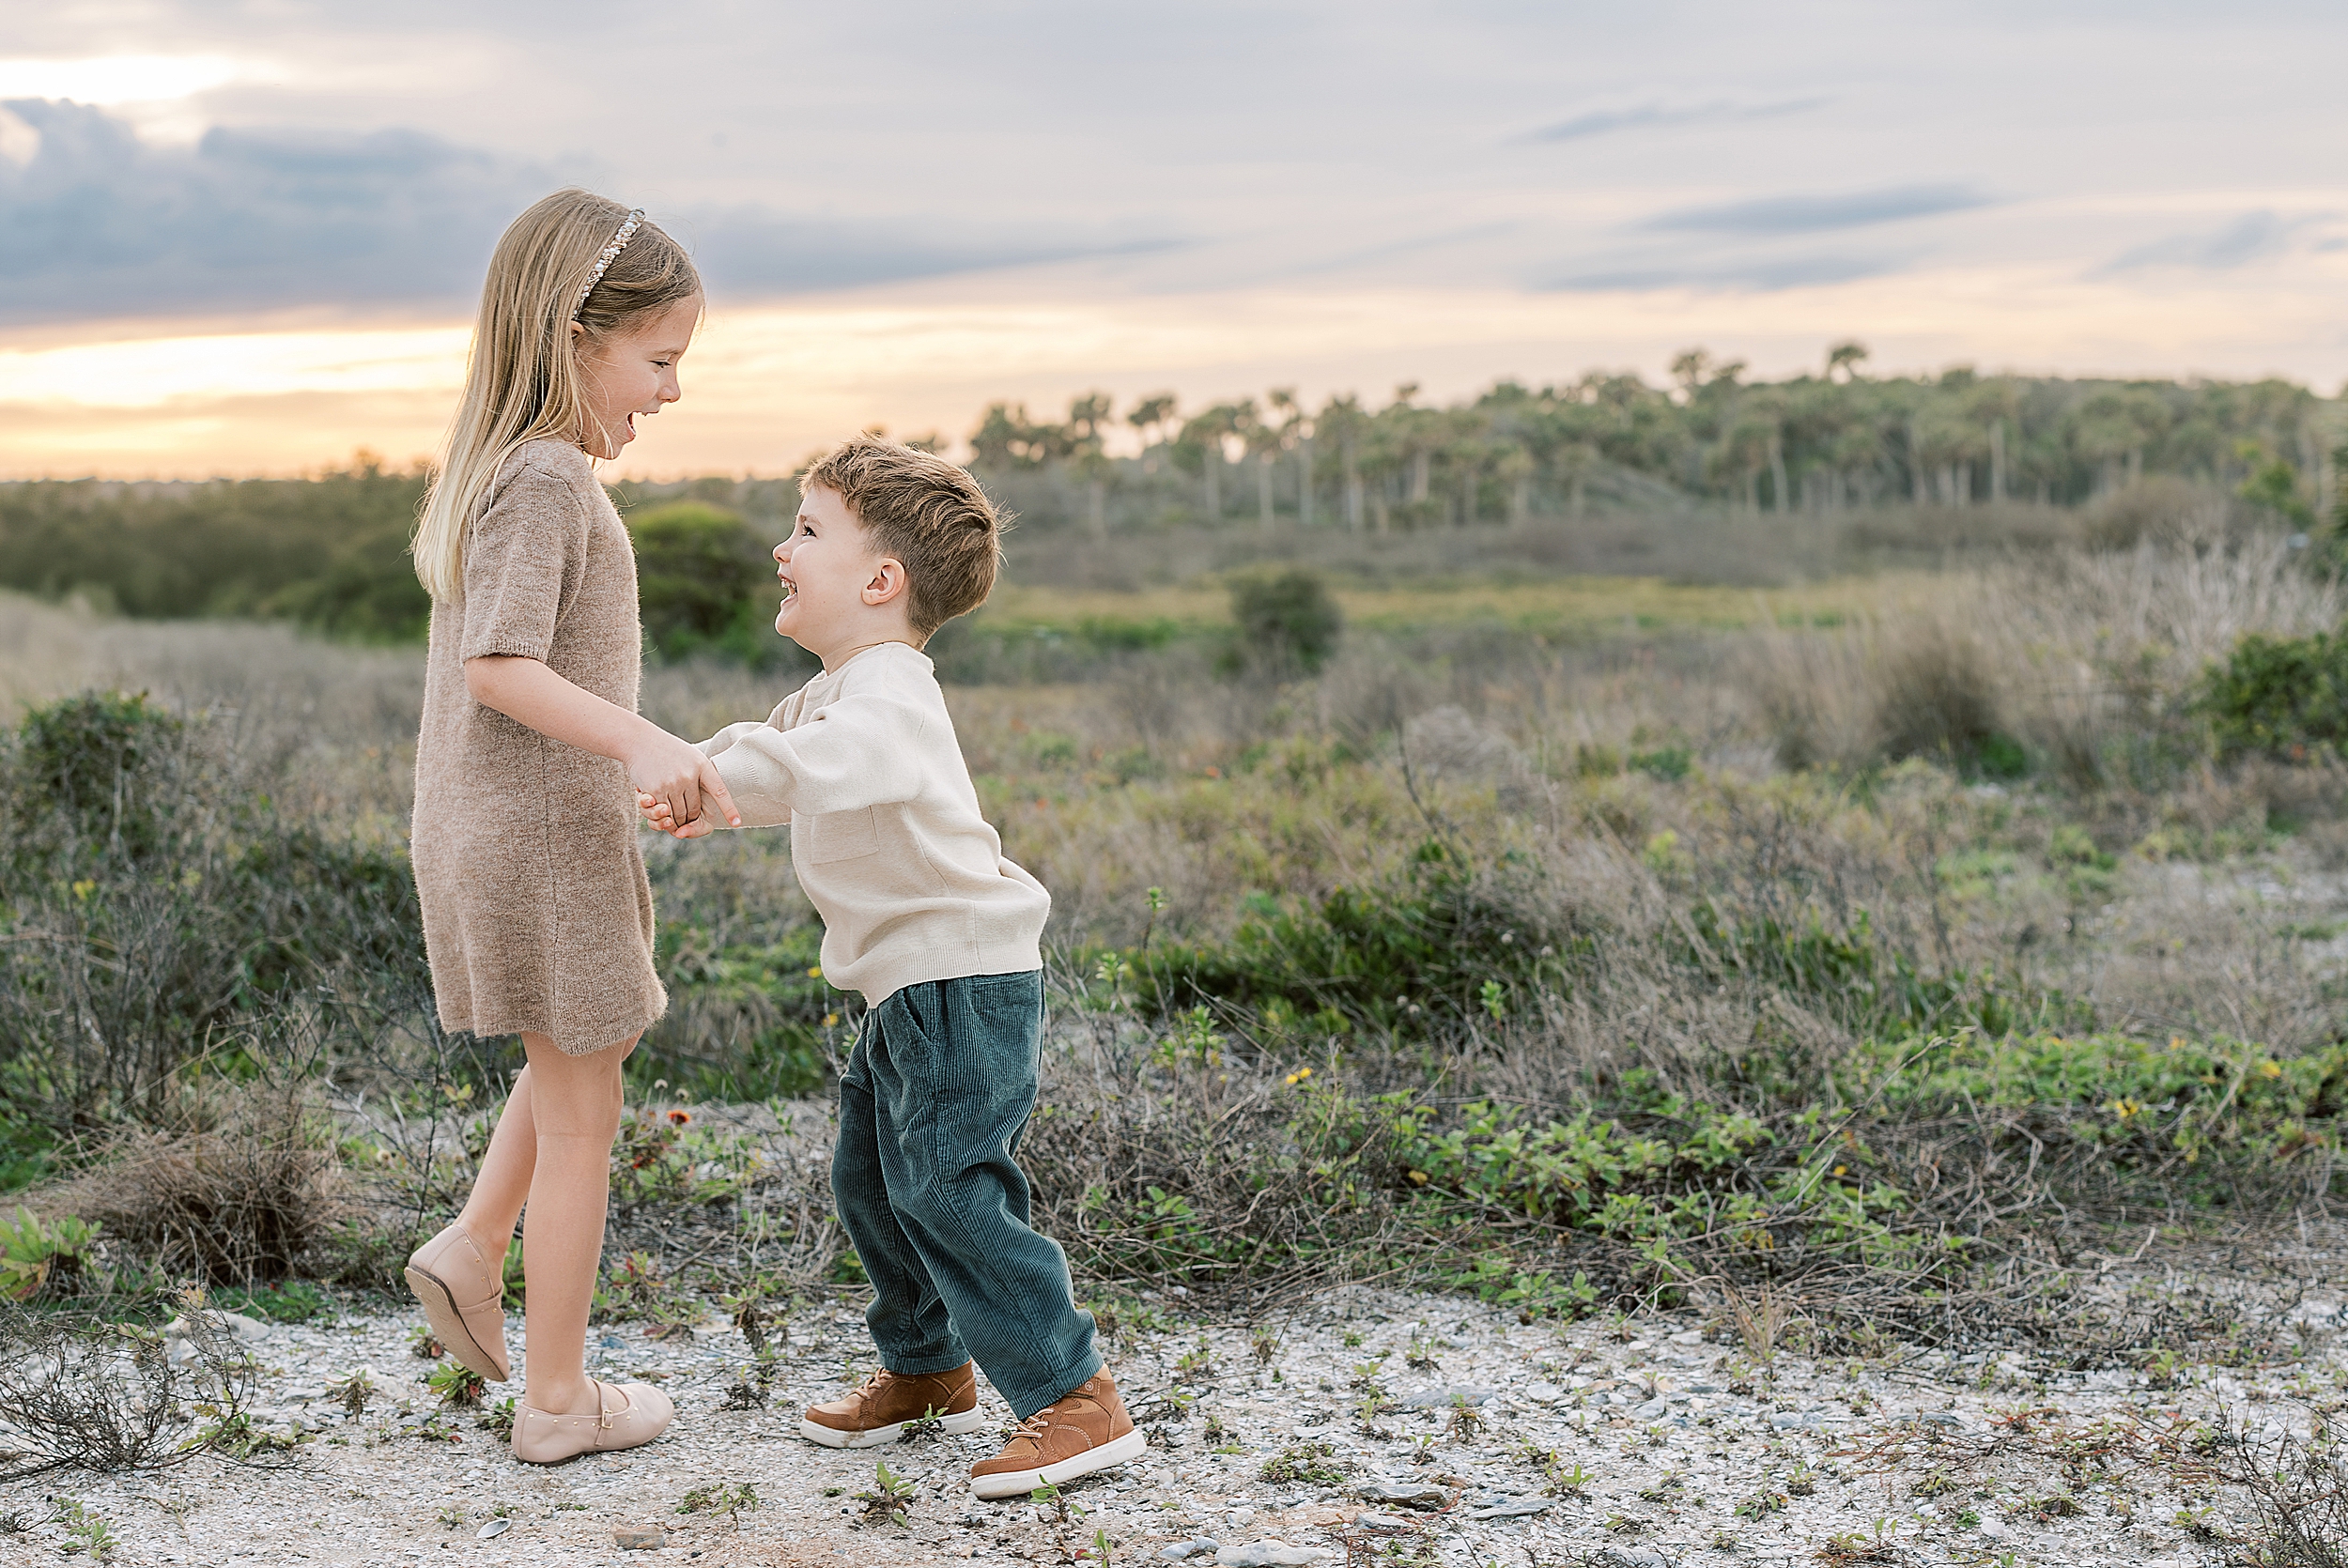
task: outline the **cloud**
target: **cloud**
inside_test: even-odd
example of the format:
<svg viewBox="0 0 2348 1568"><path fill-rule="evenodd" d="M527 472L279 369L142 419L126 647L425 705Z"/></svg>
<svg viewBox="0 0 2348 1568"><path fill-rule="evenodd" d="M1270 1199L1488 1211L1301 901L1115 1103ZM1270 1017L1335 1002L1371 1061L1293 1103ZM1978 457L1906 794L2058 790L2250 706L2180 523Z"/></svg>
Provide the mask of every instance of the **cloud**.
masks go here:
<svg viewBox="0 0 2348 1568"><path fill-rule="evenodd" d="M364 133L213 129L190 147L145 145L122 119L65 100L11 100L4 106L39 137L28 162L0 161L0 323L169 315L322 304L464 305L475 296L488 254L506 223L532 201L578 176L400 129ZM1120 248L1046 237L1015 242L931 241L904 229L809 221L754 207L661 216L693 247L714 288L772 295L1033 262Z"/></svg>
<svg viewBox="0 0 2348 1568"><path fill-rule="evenodd" d="M1569 275L1550 281L1541 286L1551 291L1634 292L1666 289L1767 292L1848 282L1895 271L1900 264L1888 258L1844 255L1815 255L1791 257L1745 259L1708 266L1630 266Z"/></svg>
<svg viewBox="0 0 2348 1568"><path fill-rule="evenodd" d="M1830 100L1822 96L1758 104L1741 104L1723 100L1706 104L1673 106L1658 102L1623 109L1587 113L1527 132L1522 141L1551 143L1580 140L1625 131L1676 128L1695 125L1745 122L1796 114L1822 106Z"/></svg>
<svg viewBox="0 0 2348 1568"><path fill-rule="evenodd" d="M1945 213L1987 206L1991 199L1961 185L1907 185L1848 194L1784 196L1674 210L1648 220L1642 227L1663 232L1697 232L1759 236L1787 235L1842 230Z"/></svg>
<svg viewBox="0 0 2348 1568"><path fill-rule="evenodd" d="M348 135L212 130L193 146L160 148L142 144L125 122L94 108L64 100L12 100L5 106L40 137L34 157L21 167L0 163L0 227L11 239L0 255L0 321L157 315L370 299L393 303L461 298L478 286L479 270L504 221L557 181L548 174L404 130Z"/></svg>
<svg viewBox="0 0 2348 1568"><path fill-rule="evenodd" d="M1159 238L1091 241L1050 238L976 239L943 245L908 229L875 224L859 228L815 223L752 208L736 208L678 222L674 231L690 245L712 288L761 295L826 289L1095 256L1147 254L1175 249L1180 242Z"/></svg>
<svg viewBox="0 0 2348 1568"><path fill-rule="evenodd" d="M2313 219L2286 220L2272 210L2249 211L2218 231L2170 236L2134 248L2102 267L2093 275L2101 276L2155 269L2175 269L2214 272L2232 270L2251 262L2285 253L2294 234Z"/></svg>

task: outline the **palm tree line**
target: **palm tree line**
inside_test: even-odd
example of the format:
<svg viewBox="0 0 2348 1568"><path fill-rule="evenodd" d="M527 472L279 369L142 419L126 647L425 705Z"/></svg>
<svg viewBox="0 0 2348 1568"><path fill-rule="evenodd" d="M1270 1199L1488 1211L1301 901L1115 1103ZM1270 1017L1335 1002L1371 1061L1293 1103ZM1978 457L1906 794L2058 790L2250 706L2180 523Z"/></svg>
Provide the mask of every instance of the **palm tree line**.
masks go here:
<svg viewBox="0 0 2348 1568"><path fill-rule="evenodd" d="M1596 507L1707 505L1758 515L1912 503L1954 507L2016 502L2074 506L2154 474L2176 475L2253 497L2306 525L2334 509L2334 447L2342 439L2341 405L2288 381L2125 380L1984 375L1961 365L1929 377L1869 377L1861 344L1835 345L1818 372L1774 382L1747 380L1745 363L1692 348L1674 359L1669 386L1652 386L1635 373L1598 372L1537 389L1510 379L1446 407L1430 405L1408 383L1375 410L1349 392L1310 408L1290 389L1184 409L1170 392L1144 397L1120 413L1105 392L1074 398L1064 421L1035 420L1021 403L990 404L970 440L976 469L1014 490L1031 517L1086 522L1095 530L1152 521L1338 528L1367 533L1583 515Z"/></svg>

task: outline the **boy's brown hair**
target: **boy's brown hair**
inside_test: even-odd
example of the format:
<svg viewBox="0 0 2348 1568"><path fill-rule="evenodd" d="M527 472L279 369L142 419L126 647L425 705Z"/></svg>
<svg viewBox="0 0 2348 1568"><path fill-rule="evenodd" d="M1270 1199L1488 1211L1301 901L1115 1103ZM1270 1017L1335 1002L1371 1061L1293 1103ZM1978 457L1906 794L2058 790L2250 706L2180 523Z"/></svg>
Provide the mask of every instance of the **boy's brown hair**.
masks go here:
<svg viewBox="0 0 2348 1568"><path fill-rule="evenodd" d="M949 620L978 607L992 591L1001 561L1000 536L1006 523L972 475L941 456L869 434L850 438L816 460L800 476L801 490L819 485L837 491L880 553L895 557L906 569L912 629L924 639Z"/></svg>

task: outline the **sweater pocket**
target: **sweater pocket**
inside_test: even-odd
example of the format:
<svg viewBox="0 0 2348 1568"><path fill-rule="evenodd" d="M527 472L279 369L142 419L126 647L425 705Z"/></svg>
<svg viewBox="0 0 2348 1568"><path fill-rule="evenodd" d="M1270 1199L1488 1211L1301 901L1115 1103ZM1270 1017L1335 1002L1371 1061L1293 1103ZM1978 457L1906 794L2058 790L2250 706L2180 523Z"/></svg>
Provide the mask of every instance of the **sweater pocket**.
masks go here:
<svg viewBox="0 0 2348 1568"><path fill-rule="evenodd" d="M796 818L795 847L811 866L855 859L876 853L880 846L873 807L864 807Z"/></svg>

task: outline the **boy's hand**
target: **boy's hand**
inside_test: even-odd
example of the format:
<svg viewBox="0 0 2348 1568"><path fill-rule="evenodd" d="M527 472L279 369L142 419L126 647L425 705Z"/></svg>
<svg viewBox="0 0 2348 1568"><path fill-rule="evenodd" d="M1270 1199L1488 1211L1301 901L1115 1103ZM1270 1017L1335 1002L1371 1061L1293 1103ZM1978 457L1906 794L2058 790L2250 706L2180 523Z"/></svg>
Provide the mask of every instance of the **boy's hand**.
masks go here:
<svg viewBox="0 0 2348 1568"><path fill-rule="evenodd" d="M647 724L648 736L625 760L631 779L640 794L657 802L671 817L670 832L722 811L729 826L740 826L740 816L714 762L696 746Z"/></svg>
<svg viewBox="0 0 2348 1568"><path fill-rule="evenodd" d="M707 814L688 823L677 824L667 803L640 790L638 793L639 807L650 826L680 839L687 839L705 836L714 830Z"/></svg>

